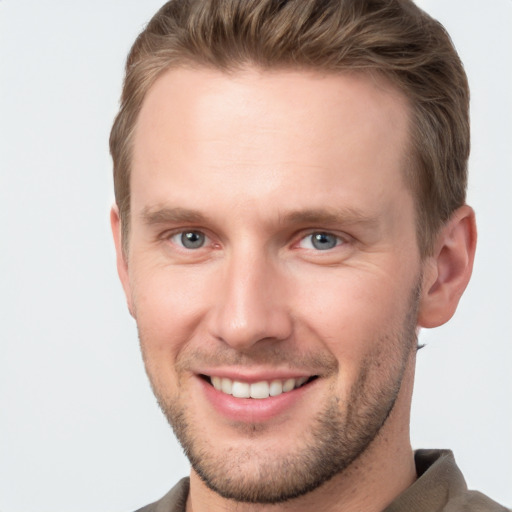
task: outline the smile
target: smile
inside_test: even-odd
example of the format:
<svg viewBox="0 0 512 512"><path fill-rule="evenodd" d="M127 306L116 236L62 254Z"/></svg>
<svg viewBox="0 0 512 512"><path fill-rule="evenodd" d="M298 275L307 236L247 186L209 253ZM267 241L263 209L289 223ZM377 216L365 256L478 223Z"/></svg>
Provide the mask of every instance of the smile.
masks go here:
<svg viewBox="0 0 512 512"><path fill-rule="evenodd" d="M228 395L231 395L236 398L241 398L264 399L271 397L275 397L301 387L313 380L316 376L309 377L291 378L280 380L262 381L251 383L234 380L225 377L211 376L203 376L216 390Z"/></svg>

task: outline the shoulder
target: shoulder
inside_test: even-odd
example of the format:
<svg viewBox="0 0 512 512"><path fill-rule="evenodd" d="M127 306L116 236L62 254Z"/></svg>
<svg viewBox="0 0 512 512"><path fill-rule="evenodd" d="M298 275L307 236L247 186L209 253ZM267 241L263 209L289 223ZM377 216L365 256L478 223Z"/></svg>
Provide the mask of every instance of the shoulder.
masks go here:
<svg viewBox="0 0 512 512"><path fill-rule="evenodd" d="M464 478L455 461L453 454L450 450L418 450L415 455L419 477L430 483L430 489L425 489L425 495L438 491L446 494L446 501L442 512L511 512L504 507L480 492L468 489Z"/></svg>
<svg viewBox="0 0 512 512"><path fill-rule="evenodd" d="M418 450L415 454L415 460L418 479L407 489L387 508L384 512L408 512L412 510L416 512L510 512L509 510L479 492L468 489L463 476L455 461L452 452L448 450Z"/></svg>
<svg viewBox="0 0 512 512"><path fill-rule="evenodd" d="M510 510L499 504L483 494L477 491L467 490L467 491L449 500L443 512L458 512L462 511L475 512L510 512Z"/></svg>
<svg viewBox="0 0 512 512"><path fill-rule="evenodd" d="M153 503L139 509L135 512L185 512L187 497L188 499L189 487L189 478L187 477L182 479L164 496L159 500Z"/></svg>

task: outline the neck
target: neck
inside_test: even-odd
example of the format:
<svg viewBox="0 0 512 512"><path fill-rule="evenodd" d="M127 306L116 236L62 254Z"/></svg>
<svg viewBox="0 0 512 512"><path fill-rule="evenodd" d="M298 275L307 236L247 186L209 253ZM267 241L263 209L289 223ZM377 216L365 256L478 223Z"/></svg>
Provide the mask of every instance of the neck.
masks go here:
<svg viewBox="0 0 512 512"><path fill-rule="evenodd" d="M359 457L346 469L315 490L301 497L280 504L247 504L225 499L209 489L194 471L191 472L189 497L187 503L187 512L304 512L314 510L321 510L325 512L354 512L364 510L368 512L381 512L400 494L416 480L416 473L413 451L410 444L409 433L410 407L414 375L414 364L410 364L407 370L398 396L393 409L379 433L363 454Z"/></svg>

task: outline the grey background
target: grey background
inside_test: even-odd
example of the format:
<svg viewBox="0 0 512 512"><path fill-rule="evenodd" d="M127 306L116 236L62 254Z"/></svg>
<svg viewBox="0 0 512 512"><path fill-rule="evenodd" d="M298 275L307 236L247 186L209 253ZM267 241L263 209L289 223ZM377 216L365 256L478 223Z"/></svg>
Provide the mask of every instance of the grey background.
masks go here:
<svg viewBox="0 0 512 512"><path fill-rule="evenodd" d="M125 56L135 36L162 2L154 0L66 1L0 0L0 510L7 512L129 511L157 498L188 472L187 463L156 405L142 368L134 324L127 312L114 267L114 252L108 225L108 210L113 200L107 139L119 96ZM511 0L424 0L419 4L446 25L465 63L472 87L473 144L469 201L477 210L480 238L473 280L454 319L445 327L421 333L427 347L420 352L412 424L413 447L452 447L471 487L477 488L512 506L512 375L512 264L511 172L512 8Z"/></svg>

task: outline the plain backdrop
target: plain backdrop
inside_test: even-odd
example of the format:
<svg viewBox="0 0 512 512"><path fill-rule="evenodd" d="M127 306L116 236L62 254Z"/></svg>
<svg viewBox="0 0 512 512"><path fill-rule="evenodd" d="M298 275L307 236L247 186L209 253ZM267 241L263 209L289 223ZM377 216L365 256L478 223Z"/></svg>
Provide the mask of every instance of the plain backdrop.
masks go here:
<svg viewBox="0 0 512 512"><path fill-rule="evenodd" d="M128 313L115 270L113 246L108 226L108 211L113 199L107 139L120 92L124 59L133 40L162 2L155 0L90 0L86 2L55 0L0 0L0 508L1 512L129 512L163 495L189 468L154 400L143 370L134 323ZM468 202L476 208L480 237L474 276L455 317L447 326L420 335L426 346L419 354L412 424L413 447L452 448L469 484L507 505L512 505L512 219L511 212L512 140L512 0L424 0L419 4L447 27L466 66L472 90L472 119L473 135Z"/></svg>

